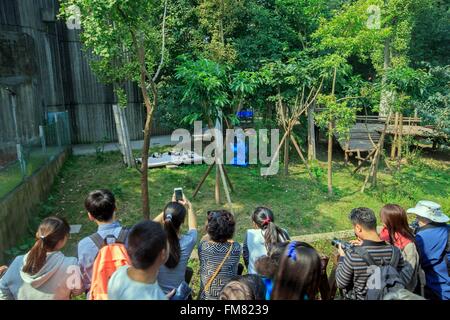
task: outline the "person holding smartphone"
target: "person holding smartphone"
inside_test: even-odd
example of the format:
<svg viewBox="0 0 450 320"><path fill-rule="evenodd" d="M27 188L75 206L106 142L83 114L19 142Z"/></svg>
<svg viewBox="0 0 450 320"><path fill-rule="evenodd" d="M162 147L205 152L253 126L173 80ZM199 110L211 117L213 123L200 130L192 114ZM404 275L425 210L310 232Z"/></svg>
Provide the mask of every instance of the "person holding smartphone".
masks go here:
<svg viewBox="0 0 450 320"><path fill-rule="evenodd" d="M160 269L158 276L158 282L163 291L167 294L174 289L178 289L175 299L187 299L191 293L185 280L186 271L189 258L197 242L198 235L197 226L197 220L190 202L178 188L174 192L172 199L165 207L162 213L155 218L154 221L162 224L167 234L170 247L169 258L165 264ZM186 234L181 234L181 230L185 220L187 215L188 230Z"/></svg>

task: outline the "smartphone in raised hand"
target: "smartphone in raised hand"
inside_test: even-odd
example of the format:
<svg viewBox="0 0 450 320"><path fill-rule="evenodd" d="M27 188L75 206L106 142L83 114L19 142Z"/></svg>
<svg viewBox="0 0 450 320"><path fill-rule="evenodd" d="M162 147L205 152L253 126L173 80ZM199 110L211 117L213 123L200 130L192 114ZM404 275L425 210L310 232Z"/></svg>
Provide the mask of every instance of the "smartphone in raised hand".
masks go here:
<svg viewBox="0 0 450 320"><path fill-rule="evenodd" d="M176 201L180 201L183 200L183 192L182 188L174 188L175 198Z"/></svg>

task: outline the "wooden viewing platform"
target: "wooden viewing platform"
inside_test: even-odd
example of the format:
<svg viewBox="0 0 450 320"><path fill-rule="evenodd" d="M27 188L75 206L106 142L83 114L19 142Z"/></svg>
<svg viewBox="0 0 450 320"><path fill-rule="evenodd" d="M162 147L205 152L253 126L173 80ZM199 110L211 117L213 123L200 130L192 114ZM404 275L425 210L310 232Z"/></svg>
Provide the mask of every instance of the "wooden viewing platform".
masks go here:
<svg viewBox="0 0 450 320"><path fill-rule="evenodd" d="M355 155L355 158L360 161L365 160L360 153L370 153L374 149L376 145L379 141L381 135L380 133L383 129L384 125L379 123L363 123L357 122L350 130L348 139L338 136L337 133L334 134L345 154L345 161L347 162L349 157Z"/></svg>

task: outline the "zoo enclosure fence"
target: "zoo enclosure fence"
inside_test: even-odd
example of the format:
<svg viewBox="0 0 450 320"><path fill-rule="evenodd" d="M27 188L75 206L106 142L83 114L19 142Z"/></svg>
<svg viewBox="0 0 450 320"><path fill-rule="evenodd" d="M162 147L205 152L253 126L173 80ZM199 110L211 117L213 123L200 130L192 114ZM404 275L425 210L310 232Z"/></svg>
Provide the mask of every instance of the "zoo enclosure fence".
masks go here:
<svg viewBox="0 0 450 320"><path fill-rule="evenodd" d="M0 141L0 199L4 197L23 181L55 158L64 151L71 143L68 112L51 112L47 113L47 120L45 125L39 125L38 130L39 134L27 139L22 137L17 130L17 119L10 119L16 123L15 137L6 141Z"/></svg>

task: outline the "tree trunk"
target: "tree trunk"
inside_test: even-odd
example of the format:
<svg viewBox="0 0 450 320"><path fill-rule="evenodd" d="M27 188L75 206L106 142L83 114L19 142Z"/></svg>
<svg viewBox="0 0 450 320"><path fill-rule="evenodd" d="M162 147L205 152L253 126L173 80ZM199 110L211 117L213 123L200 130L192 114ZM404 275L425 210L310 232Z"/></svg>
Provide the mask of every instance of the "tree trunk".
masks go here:
<svg viewBox="0 0 450 320"><path fill-rule="evenodd" d="M141 174L141 194L142 210L143 218L147 220L150 218L150 206L149 202L148 179L148 161L150 142L151 132L152 116L152 112L147 112L146 120L144 130L144 139L142 152L141 157L142 157Z"/></svg>
<svg viewBox="0 0 450 320"><path fill-rule="evenodd" d="M329 121L328 134L328 195L331 196L333 195L332 180L332 158L333 136L333 120L331 117ZM335 66L334 70L332 88L332 95L334 96L335 92L335 88L337 72L337 68Z"/></svg>
<svg viewBox="0 0 450 320"><path fill-rule="evenodd" d="M382 84L382 88L380 102L379 115L382 116L387 116L388 111L389 109L389 105L388 107L389 101L388 101L390 93L390 92L386 90L385 85L386 87L387 77L387 72L391 65L390 52L390 40L386 39L384 43L384 58L383 69Z"/></svg>
<svg viewBox="0 0 450 320"><path fill-rule="evenodd" d="M142 160L141 169L141 198L143 218L147 220L150 218L150 206L149 202L148 179L148 160L150 144L152 120L153 111L157 105L157 93L155 84L151 82L154 97L153 106L147 91L145 78L147 74L145 64L145 55L143 47L138 47L138 54L140 65L140 84L146 110L146 119L144 129L144 139L142 152L141 156Z"/></svg>
<svg viewBox="0 0 450 320"><path fill-rule="evenodd" d="M310 108L308 112L308 159L309 161L317 159L316 158L316 147L315 142L316 138L315 135L314 114L315 104L313 103Z"/></svg>
<svg viewBox="0 0 450 320"><path fill-rule="evenodd" d="M328 139L328 188L328 195L331 196L333 195L332 180L332 156L333 136L333 126L332 121L329 122Z"/></svg>

